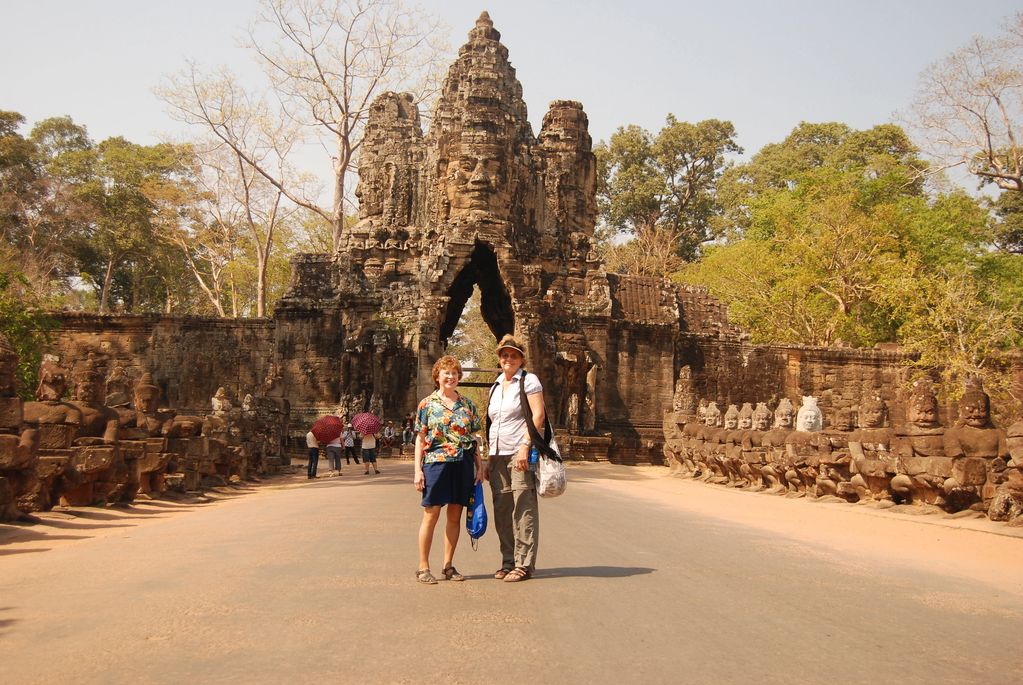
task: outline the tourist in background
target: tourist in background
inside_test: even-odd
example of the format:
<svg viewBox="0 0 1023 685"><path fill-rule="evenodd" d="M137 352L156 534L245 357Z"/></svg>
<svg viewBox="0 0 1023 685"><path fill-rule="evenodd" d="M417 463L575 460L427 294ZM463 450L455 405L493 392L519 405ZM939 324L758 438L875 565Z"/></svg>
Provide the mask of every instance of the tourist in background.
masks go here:
<svg viewBox="0 0 1023 685"><path fill-rule="evenodd" d="M392 421L388 420L386 427L383 429L382 438L382 446L384 447L391 448L395 442L396 432Z"/></svg>
<svg viewBox="0 0 1023 685"><path fill-rule="evenodd" d="M412 444L414 441L414 434L413 425L405 425L403 429L402 435L402 439L403 447Z"/></svg>
<svg viewBox="0 0 1023 685"><path fill-rule="evenodd" d="M422 493L423 516L419 532L419 566L415 576L419 582L431 585L437 582L430 569L429 557L436 526L441 517L441 510L446 506L444 549L442 573L447 580L461 581L465 579L453 566L453 558L463 523L462 513L469 500L472 488L482 477L481 457L476 435L482 427L479 413L473 402L459 393L457 387L462 374L461 366L455 357L444 356L435 363L432 374L436 391L419 402L415 425L415 456L414 487Z"/></svg>
<svg viewBox="0 0 1023 685"><path fill-rule="evenodd" d="M524 346L513 336L505 335L496 348L501 372L491 388L488 406L488 464L485 473L490 481L494 504L493 523L499 538L503 564L493 577L510 583L531 579L535 569L539 532L538 506L535 469L530 468L529 457L531 441L521 400L520 384L523 384L535 427L543 435L545 412L542 386L536 375L524 372L525 357Z"/></svg>
<svg viewBox="0 0 1023 685"><path fill-rule="evenodd" d="M346 426L341 435L341 439L344 449L346 464L350 464L353 457L357 466L360 462L359 455L355 448L355 440L356 434L350 422Z"/></svg>
<svg viewBox="0 0 1023 685"><path fill-rule="evenodd" d="M316 478L319 455L319 444L311 429L306 436L308 452L307 479L312 479Z"/></svg>
<svg viewBox="0 0 1023 685"><path fill-rule="evenodd" d="M341 475L341 453L342 451L340 435L327 444L325 449L331 471L337 475Z"/></svg>
<svg viewBox="0 0 1023 685"><path fill-rule="evenodd" d="M362 436L361 447L361 453L365 468L364 474L369 474L370 465L372 465L373 469L376 474L381 473L377 467L377 434L366 434Z"/></svg>

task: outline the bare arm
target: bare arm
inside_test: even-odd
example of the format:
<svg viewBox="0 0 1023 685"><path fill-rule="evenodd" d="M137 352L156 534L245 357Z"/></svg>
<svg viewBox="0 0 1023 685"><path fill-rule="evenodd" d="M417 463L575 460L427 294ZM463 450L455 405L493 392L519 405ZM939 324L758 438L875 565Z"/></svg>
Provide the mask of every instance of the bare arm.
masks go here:
<svg viewBox="0 0 1023 685"><path fill-rule="evenodd" d="M423 460L425 449L425 442L421 433L417 433L415 441L415 451L414 462L415 466L414 485L418 491L423 491L425 487L425 482L423 470Z"/></svg>

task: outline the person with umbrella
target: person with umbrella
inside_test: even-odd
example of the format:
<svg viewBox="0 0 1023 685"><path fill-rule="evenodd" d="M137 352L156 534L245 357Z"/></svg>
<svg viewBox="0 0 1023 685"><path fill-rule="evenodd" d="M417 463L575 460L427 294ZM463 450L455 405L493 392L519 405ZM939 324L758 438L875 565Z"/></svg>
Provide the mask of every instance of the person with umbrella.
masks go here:
<svg viewBox="0 0 1023 685"><path fill-rule="evenodd" d="M436 585L437 581L430 569L429 556L436 526L441 516L441 510L446 506L443 578L459 582L465 579L452 564L462 524L462 513L469 500L471 489L482 479L482 463L476 435L482 428L481 418L475 404L456 390L462 374L461 364L453 356L443 356L433 367L432 377L437 390L419 403L415 427L415 458L414 487L422 493L423 516L419 531L419 564L416 576L417 582Z"/></svg>
<svg viewBox="0 0 1023 685"><path fill-rule="evenodd" d="M364 412L355 415L352 420L353 427L362 435L361 446L361 451L365 469L364 474L368 476L370 464L372 464L375 474L381 473L377 467L376 440L376 435L380 431L381 421L376 415L368 412Z"/></svg>

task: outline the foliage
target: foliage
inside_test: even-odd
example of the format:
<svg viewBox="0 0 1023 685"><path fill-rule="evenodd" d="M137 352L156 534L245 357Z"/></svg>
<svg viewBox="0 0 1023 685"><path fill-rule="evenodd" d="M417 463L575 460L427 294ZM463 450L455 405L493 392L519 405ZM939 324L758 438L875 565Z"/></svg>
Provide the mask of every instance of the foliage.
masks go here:
<svg viewBox="0 0 1023 685"><path fill-rule="evenodd" d="M877 128L858 133L840 125L800 125L781 147L768 147L739 172L746 178L741 210L742 228L708 251L702 261L684 269L680 279L705 286L729 305L731 318L751 332L754 342L870 346L882 342L897 342L918 355L920 366L943 369L948 390L954 391L965 376L979 373L996 385L1004 383L993 360L1020 343L1023 258L990 250L995 234L984 206L961 192L927 198L914 181L919 162L898 132ZM897 144L877 146L883 137Z"/></svg>
<svg viewBox="0 0 1023 685"><path fill-rule="evenodd" d="M38 380L38 371L41 360L41 351L49 341L49 332L55 328L55 322L40 309L28 305L34 301L30 282L19 272L12 267L10 247L0 244L0 309L0 334L4 335L18 354L19 362L17 371L18 393L25 400L33 399Z"/></svg>
<svg viewBox="0 0 1023 685"><path fill-rule="evenodd" d="M498 359L495 348L497 340L483 319L480 290L474 287L474 292L467 302L455 330L446 348L446 353L456 357L464 367L496 369L498 365ZM484 409L488 400L488 388L463 387L460 391L476 403L479 408ZM493 373L473 372L461 380L466 381L490 383L494 377Z"/></svg>
<svg viewBox="0 0 1023 685"><path fill-rule="evenodd" d="M729 121L707 120L695 124L680 121L668 114L666 124L656 136L635 125L619 128L609 141L599 143L595 150L598 168L598 205L603 223L604 251L611 261L643 273L661 273L695 257L700 245L711 236L712 219L720 210L714 194L718 178L727 167L726 155L742 151L735 141L735 129ZM618 259L615 253L620 249L615 237L632 236L635 243L624 249L630 253ZM669 258L649 258L645 255L658 254L666 243L673 246Z"/></svg>

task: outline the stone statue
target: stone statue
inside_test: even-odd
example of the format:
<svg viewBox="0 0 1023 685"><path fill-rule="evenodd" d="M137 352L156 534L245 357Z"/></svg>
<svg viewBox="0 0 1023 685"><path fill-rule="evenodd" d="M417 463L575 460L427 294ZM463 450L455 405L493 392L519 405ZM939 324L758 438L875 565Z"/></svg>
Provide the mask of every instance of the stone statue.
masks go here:
<svg viewBox="0 0 1023 685"><path fill-rule="evenodd" d="M849 408L842 408L835 413L834 420L830 428L822 433L822 440L827 440L826 447L820 450L819 472L815 484L815 492L818 497L837 496L848 500L857 498L855 490L850 483L851 474L850 470L851 458L849 450L849 439L855 427L854 412Z"/></svg>
<svg viewBox="0 0 1023 685"><path fill-rule="evenodd" d="M18 365L18 355L4 335L0 332L0 521L22 519L28 512L40 509L34 496L38 488L38 480L36 476L38 433L36 429L22 430L23 416L22 402L16 393L16 376Z"/></svg>
<svg viewBox="0 0 1023 685"><path fill-rule="evenodd" d="M73 404L81 411L81 420L78 437L74 440L73 445L92 445L101 444L112 445L116 443L120 417L116 411L104 404L105 394L105 378L91 354L84 367L76 373Z"/></svg>
<svg viewBox="0 0 1023 685"><path fill-rule="evenodd" d="M682 412L688 414L694 414L696 406L696 397L694 391L692 376L692 372L690 366L684 365L679 370L674 389L673 398L673 410L677 412Z"/></svg>
<svg viewBox="0 0 1023 685"><path fill-rule="evenodd" d="M895 472L896 464L891 451L894 431L886 426L888 414L886 402L877 396L872 396L864 399L861 403L859 411L859 428L850 436L849 447L852 463L851 470L854 474L850 480L857 493L860 501L878 500L886 504L892 503L892 493L890 489L890 481Z"/></svg>
<svg viewBox="0 0 1023 685"><path fill-rule="evenodd" d="M40 447L47 449L68 449L77 435L82 421L82 413L78 407L63 401L68 386L67 373L54 359L44 359L40 367L39 375L40 379L36 394L37 401L24 403L24 421L27 425L40 429Z"/></svg>
<svg viewBox="0 0 1023 685"><path fill-rule="evenodd" d="M769 490L774 493L784 492L787 488L784 481L788 459L785 447L785 442L788 436L793 430L795 411L791 402L788 398L782 398L774 413L774 427L763 436L762 443L765 450L766 463L762 470L762 474L768 482Z"/></svg>
<svg viewBox="0 0 1023 685"><path fill-rule="evenodd" d="M951 473L951 459L945 455L944 440L944 430L939 421L938 401L931 382L926 378L915 382L907 404L906 423L897 429L893 445L897 460L897 474L890 480L890 488L901 502L921 502L941 506L945 504L943 489L944 482Z"/></svg>
<svg viewBox="0 0 1023 685"><path fill-rule="evenodd" d="M600 367L595 361L597 360L590 358L590 366L586 374L586 389L583 410L583 430L587 432L594 432L596 423L596 413L595 406L596 404L598 376Z"/></svg>
<svg viewBox="0 0 1023 685"><path fill-rule="evenodd" d="M759 402L753 411L751 417L752 429L744 435L742 445L742 455L744 462L742 472L750 488L758 491L764 487L763 469L766 463L766 451L763 440L767 432L770 428L773 416L771 411L764 402Z"/></svg>
<svg viewBox="0 0 1023 685"><path fill-rule="evenodd" d="M976 506L981 508L984 497L983 491L991 470L1000 471L1004 469L1009 457L1006 432L992 424L990 414L990 400L979 378L972 378L966 382L966 389L960 403L960 421L944 434L945 456L952 458L952 473L943 486L948 506L953 509L963 509Z"/></svg>
<svg viewBox="0 0 1023 685"><path fill-rule="evenodd" d="M785 439L785 449L787 461L784 479L788 488L792 492L802 494L808 491L811 485L815 486L819 470L820 452L822 448L827 449L829 443L820 433L823 426L823 415L817 403L817 397L803 396L801 406L797 413L795 429Z"/></svg>

